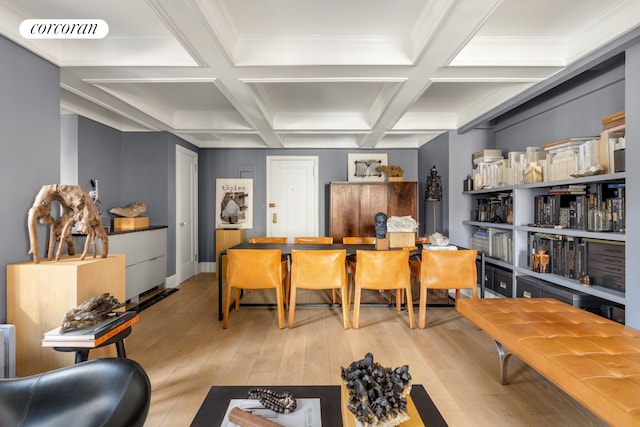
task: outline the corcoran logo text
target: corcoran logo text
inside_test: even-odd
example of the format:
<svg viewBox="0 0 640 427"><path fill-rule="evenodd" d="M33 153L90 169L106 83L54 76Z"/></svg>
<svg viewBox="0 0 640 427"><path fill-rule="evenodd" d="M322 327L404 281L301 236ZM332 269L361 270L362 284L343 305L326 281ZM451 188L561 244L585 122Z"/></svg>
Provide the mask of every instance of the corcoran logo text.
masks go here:
<svg viewBox="0 0 640 427"><path fill-rule="evenodd" d="M100 39L106 37L109 31L109 26L104 20L98 19L28 19L21 22L19 30L22 37L30 39Z"/></svg>

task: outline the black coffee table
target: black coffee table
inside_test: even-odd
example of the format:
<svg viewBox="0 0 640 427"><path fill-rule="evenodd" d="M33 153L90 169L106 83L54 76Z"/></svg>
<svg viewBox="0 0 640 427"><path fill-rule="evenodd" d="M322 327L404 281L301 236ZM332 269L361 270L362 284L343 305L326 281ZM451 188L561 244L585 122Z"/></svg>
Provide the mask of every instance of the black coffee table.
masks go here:
<svg viewBox="0 0 640 427"><path fill-rule="evenodd" d="M322 423L323 427L342 427L341 402L341 388L337 386L212 386L198 412L192 422L190 427L218 427L222 425L229 403L231 399L247 399L248 390L254 388L267 388L277 392L288 391L292 392L296 398L320 398ZM412 385L411 397L424 424L430 427L444 427L448 426L422 385Z"/></svg>

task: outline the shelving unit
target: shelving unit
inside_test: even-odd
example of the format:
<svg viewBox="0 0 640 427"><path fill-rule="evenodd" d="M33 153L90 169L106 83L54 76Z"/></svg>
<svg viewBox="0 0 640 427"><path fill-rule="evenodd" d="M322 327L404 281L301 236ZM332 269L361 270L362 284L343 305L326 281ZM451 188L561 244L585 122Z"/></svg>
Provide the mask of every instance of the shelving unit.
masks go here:
<svg viewBox="0 0 640 427"><path fill-rule="evenodd" d="M512 271L513 296L516 296L517 282L517 277L521 275L529 276L567 288L600 298L609 302L621 305L626 305L625 292L597 285L585 286L578 280L551 273L539 273L532 270L530 266L530 257L529 236L533 233L543 233L571 238L597 239L607 242L626 242L626 236L624 232L600 232L570 228L555 228L541 227L533 225L535 208L534 201L535 196L546 194L553 187L574 184L585 184L589 186L597 184L624 183L626 179L626 172L620 172L566 180L525 184L496 188L490 188L463 192L464 195L479 199L499 193L511 193L513 201L513 224L488 222L471 220L462 223L473 229L484 228L509 231L513 234L511 250L513 254L512 263L492 258L489 253L483 258L485 263L490 266L486 270L491 271L492 266Z"/></svg>

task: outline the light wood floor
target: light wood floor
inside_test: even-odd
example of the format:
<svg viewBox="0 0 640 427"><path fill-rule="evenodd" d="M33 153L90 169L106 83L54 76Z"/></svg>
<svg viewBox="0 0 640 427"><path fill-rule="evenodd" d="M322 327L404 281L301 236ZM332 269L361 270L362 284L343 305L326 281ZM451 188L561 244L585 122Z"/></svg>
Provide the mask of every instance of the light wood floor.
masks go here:
<svg viewBox="0 0 640 427"><path fill-rule="evenodd" d="M180 285L180 290L141 313L139 322L126 342L127 354L145 368L152 382L152 403L146 427L188 427L212 385L339 385L341 368L371 352L380 364L391 367L407 364L415 383L423 384L450 426L564 426L605 426L603 422L515 357L510 360L509 371L510 385L500 385L497 351L492 340L451 308L443 307L427 308L427 329L409 329L407 314L388 307L362 307L359 330L342 328L340 307L304 307L296 310L296 328L278 330L275 308L242 307L239 312L230 312L229 329L223 330L217 314L217 280L214 274L201 274Z"/></svg>

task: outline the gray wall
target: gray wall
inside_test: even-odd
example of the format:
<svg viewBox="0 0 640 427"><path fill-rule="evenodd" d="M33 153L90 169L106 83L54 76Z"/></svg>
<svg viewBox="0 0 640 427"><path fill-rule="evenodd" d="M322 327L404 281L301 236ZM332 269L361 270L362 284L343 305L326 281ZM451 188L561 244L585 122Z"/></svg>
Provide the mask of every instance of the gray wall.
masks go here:
<svg viewBox="0 0 640 427"><path fill-rule="evenodd" d="M355 150L337 149L303 150L285 149L258 149L244 150L222 149L201 149L199 156L199 248L200 262L215 262L215 231L214 220L215 182L216 178L238 178L241 170L251 169L255 171L254 196L254 228L247 231L247 236L266 235L266 156L319 156L319 181L320 185L319 198L319 235L328 234L328 184L333 181L347 181L347 154ZM401 166L404 170L405 181L418 181L418 159L416 149L398 149L396 150L375 150L388 153L389 164Z"/></svg>
<svg viewBox="0 0 640 427"><path fill-rule="evenodd" d="M83 117L75 116L62 116L63 130L62 147L74 147L73 139L76 135L77 159L78 168L77 183L90 190L90 179L98 178L101 204L97 207L102 210L105 224L110 223L115 215L109 213L110 208L125 206L134 201L146 202L150 225L167 225L167 276L175 275L176 241L175 229L176 213L175 177L176 145L182 146L193 151L199 151L196 147L167 132L121 132ZM67 148L68 155L73 156L73 148Z"/></svg>
<svg viewBox="0 0 640 427"><path fill-rule="evenodd" d="M60 178L60 103L59 72L58 68L0 36L0 93L2 97L0 104L0 126L3 141L0 162L3 184L0 188L0 224L2 238L0 244L0 266L30 259L27 224L27 213L42 185L58 183ZM4 271L0 278L0 320L6 323L6 275ZM47 228L39 225L40 249L44 251Z"/></svg>
<svg viewBox="0 0 640 427"><path fill-rule="evenodd" d="M451 131L449 137L449 170L447 175L449 202L448 218L449 222L449 235L451 242L465 247L469 246L472 229L461 222L469 220L473 202L471 197L462 194L464 180L471 174L473 153L494 145L493 133L487 129L476 129L462 134Z"/></svg>
<svg viewBox="0 0 640 427"><path fill-rule="evenodd" d="M180 145L193 151L199 151L196 147L167 132L121 132L79 116L78 120L79 184L88 187L91 178L99 178L101 208L110 220L115 216L107 212L112 208L124 206L135 201L144 201L147 205L147 214L151 225L167 225L167 274L170 276L176 273L176 235L175 231L176 211L175 179L176 145Z"/></svg>
<svg viewBox="0 0 640 427"><path fill-rule="evenodd" d="M442 179L443 189L443 198L441 202L443 221L443 230L439 230L444 234L447 235L449 231L448 210L449 212L449 201L446 196L448 185L447 179L449 167L449 132L445 132L422 146L419 151L418 155L419 171L419 209L420 215L419 220L419 235L425 235L425 223L427 218L425 216L425 199L424 197L427 178L430 174L432 166L436 166L439 175Z"/></svg>
<svg viewBox="0 0 640 427"><path fill-rule="evenodd" d="M512 113L494 120L495 148L501 148L506 156L507 151L523 151L528 146L537 146L568 137L599 136L602 129L601 118L625 108L624 102L625 78L623 58L619 56L613 64L613 68L590 71L585 76L558 88L540 100L526 104Z"/></svg>
<svg viewBox="0 0 640 427"><path fill-rule="evenodd" d="M90 183L91 179L99 179L99 198L101 202L98 207L102 211L104 217L109 217L108 211L113 207L122 205L121 189L123 184L123 167L121 163L122 153L121 132L83 117L78 117L77 141L78 153L78 180L76 184L82 186L88 191L92 188Z"/></svg>

